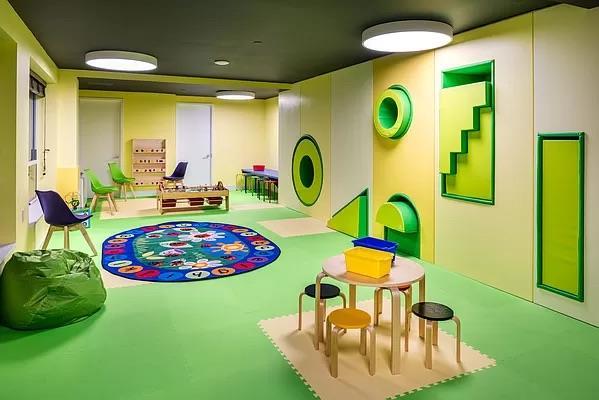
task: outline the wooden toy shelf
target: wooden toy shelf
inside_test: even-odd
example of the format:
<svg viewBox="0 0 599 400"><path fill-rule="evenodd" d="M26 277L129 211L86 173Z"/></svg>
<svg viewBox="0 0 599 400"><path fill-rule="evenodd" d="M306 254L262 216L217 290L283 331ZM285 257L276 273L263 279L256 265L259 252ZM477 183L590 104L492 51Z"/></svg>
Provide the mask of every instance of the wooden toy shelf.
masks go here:
<svg viewBox="0 0 599 400"><path fill-rule="evenodd" d="M135 179L135 186L158 186L165 173L166 155L166 141L163 139L132 139L132 174Z"/></svg>

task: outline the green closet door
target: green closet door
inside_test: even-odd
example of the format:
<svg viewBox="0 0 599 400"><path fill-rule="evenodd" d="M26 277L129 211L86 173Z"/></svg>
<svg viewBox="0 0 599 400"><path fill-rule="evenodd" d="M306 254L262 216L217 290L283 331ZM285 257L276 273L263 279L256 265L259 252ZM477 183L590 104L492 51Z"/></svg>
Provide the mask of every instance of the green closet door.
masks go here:
<svg viewBox="0 0 599 400"><path fill-rule="evenodd" d="M584 232L584 144L582 134L540 134L538 146L538 194L537 198L538 204L537 283L539 287L583 302Z"/></svg>

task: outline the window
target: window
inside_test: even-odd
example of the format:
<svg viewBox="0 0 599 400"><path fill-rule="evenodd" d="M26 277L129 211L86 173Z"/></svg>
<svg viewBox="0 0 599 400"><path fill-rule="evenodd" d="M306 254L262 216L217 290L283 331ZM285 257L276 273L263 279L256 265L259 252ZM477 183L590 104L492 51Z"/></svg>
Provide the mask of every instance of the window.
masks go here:
<svg viewBox="0 0 599 400"><path fill-rule="evenodd" d="M29 196L30 200L35 199L35 190L37 189L38 175L38 146L40 134L44 129L44 123L43 119L44 115L44 107L45 85L40 79L34 76L30 76L29 111L29 133L28 158L29 162L28 167L28 182Z"/></svg>

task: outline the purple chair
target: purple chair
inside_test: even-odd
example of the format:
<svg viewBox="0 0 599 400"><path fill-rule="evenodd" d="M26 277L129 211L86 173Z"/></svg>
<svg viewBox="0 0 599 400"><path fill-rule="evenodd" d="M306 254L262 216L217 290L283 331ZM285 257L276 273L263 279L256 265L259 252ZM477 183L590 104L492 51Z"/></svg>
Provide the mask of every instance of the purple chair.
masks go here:
<svg viewBox="0 0 599 400"><path fill-rule="evenodd" d="M64 249L70 249L69 232L72 230L79 230L90 247L94 256L98 254L85 228L82 223L91 218L91 215L81 217L74 215L62 198L59 194L53 191L43 191L35 190L43 212L45 221L50 225L42 247L43 251L47 248L52 235L55 231L64 231Z"/></svg>
<svg viewBox="0 0 599 400"><path fill-rule="evenodd" d="M164 176L163 179L174 183L178 182L182 182L185 176L186 171L188 163L189 162L179 162L176 167L172 174L169 176Z"/></svg>

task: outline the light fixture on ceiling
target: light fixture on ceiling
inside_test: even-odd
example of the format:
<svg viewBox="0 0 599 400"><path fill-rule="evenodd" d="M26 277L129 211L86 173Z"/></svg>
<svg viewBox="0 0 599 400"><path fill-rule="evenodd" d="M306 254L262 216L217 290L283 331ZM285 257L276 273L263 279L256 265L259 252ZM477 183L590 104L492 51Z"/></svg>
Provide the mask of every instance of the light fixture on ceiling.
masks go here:
<svg viewBox="0 0 599 400"><path fill-rule="evenodd" d="M92 51L85 54L85 63L93 67L104 69L120 71L147 71L157 69L157 59L150 55L135 52L111 50L103 50L101 51Z"/></svg>
<svg viewBox="0 0 599 400"><path fill-rule="evenodd" d="M215 60L214 63L215 64L219 66L225 66L230 64L231 63L227 60L222 59L220 60Z"/></svg>
<svg viewBox="0 0 599 400"><path fill-rule="evenodd" d="M250 100L255 98L255 93L250 91L223 90L216 92L216 97L220 99L231 100Z"/></svg>
<svg viewBox="0 0 599 400"><path fill-rule="evenodd" d="M362 43L364 47L377 51L392 52L407 52L427 50L441 47L451 42L453 38L453 28L448 24L436 21L422 20L407 20L403 21L396 21L373 26L362 32Z"/></svg>

